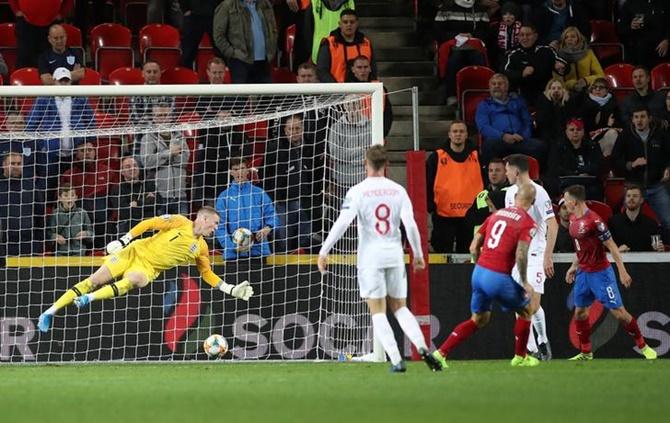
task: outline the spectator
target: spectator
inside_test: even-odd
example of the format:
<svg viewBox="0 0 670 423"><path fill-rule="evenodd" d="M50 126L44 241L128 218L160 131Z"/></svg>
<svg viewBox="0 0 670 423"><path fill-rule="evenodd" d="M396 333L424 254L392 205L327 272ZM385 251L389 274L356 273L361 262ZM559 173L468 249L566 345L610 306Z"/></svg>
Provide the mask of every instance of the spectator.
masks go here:
<svg viewBox="0 0 670 423"><path fill-rule="evenodd" d="M313 174L316 170L315 165L314 143L305 140L302 116L294 115L285 119L282 126L282 137L269 141L265 153L263 182L265 190L273 199L280 222L275 231L275 252L307 250L311 247L311 236L312 232L310 218L306 212L311 208L311 197L316 194L313 178Z"/></svg>
<svg viewBox="0 0 670 423"><path fill-rule="evenodd" d="M670 128L670 91L666 91L665 96L664 108L660 114L659 112L659 120L665 130L668 131Z"/></svg>
<svg viewBox="0 0 670 423"><path fill-rule="evenodd" d="M546 0L545 4L538 8L534 20L536 27L540 30L539 37L542 44L550 46L557 51L559 47L559 40L563 31L569 27L576 27L585 37L590 37L591 33L591 29L588 17L580 3L572 0Z"/></svg>
<svg viewBox="0 0 670 423"><path fill-rule="evenodd" d="M75 145L83 141L82 137L73 137L70 132L91 129L95 128L95 120L93 111L89 104L88 99L84 97L38 97L33 105L27 120L25 132L43 132L50 133L59 132L61 136L37 141L37 148L42 156L40 160L45 164L44 174L47 178L47 190L55 189L58 176L70 168L73 153ZM57 68L52 75L57 85L66 86L71 85L71 74L67 68Z"/></svg>
<svg viewBox="0 0 670 423"><path fill-rule="evenodd" d="M670 11L666 0L628 0L624 3L618 22L618 32L626 44L627 59L636 65L645 66L650 69L668 57L668 50L670 42Z"/></svg>
<svg viewBox="0 0 670 423"><path fill-rule="evenodd" d="M318 83L319 81L317 74L317 70L315 65L311 62L304 62L298 66L296 79L297 83Z"/></svg>
<svg viewBox="0 0 670 423"><path fill-rule="evenodd" d="M642 106L648 108L652 117L660 116L664 108L664 97L662 93L653 91L650 85L650 74L647 68L639 66L632 70L632 80L635 91L626 97L621 104L621 111L623 122L627 125L631 122L632 114L632 110L637 109Z"/></svg>
<svg viewBox="0 0 670 423"><path fill-rule="evenodd" d="M93 216L93 226L96 237L94 243L97 248L103 246L105 241L106 226L108 221L108 210L107 205L109 189L118 183L118 175L114 171L97 159L96 148L93 143L88 141L80 144L76 147L72 167L61 175L60 185L69 184L77 192L77 196L81 201L82 207Z"/></svg>
<svg viewBox="0 0 670 423"><path fill-rule="evenodd" d="M578 113L575 102L561 80L557 79L551 79L547 84L545 90L536 103L537 108L535 119L537 131L536 132L540 139L550 146L562 138L565 133L565 125L567 121Z"/></svg>
<svg viewBox="0 0 670 423"><path fill-rule="evenodd" d="M216 203L216 209L220 215L220 223L215 235L223 250L223 255L226 260L233 260L238 258L266 256L271 254L269 243L267 239L270 234L278 225L278 219L276 215L274 206L269 196L260 188L252 184L249 180L249 170L243 158L235 158L230 160L230 172L233 177L233 181L228 188L219 194ZM232 240L232 234L239 228L247 228L254 234L254 242L249 251L238 251L237 247Z"/></svg>
<svg viewBox="0 0 670 423"><path fill-rule="evenodd" d="M15 31L17 42L17 57L16 68L31 67L37 67L38 59L39 55L49 47L47 40L49 26L57 21L61 21L68 13L74 4L73 0L32 0L24 2L19 0L10 0L9 4L16 17L16 22Z"/></svg>
<svg viewBox="0 0 670 423"><path fill-rule="evenodd" d="M520 46L518 36L522 25L521 18L521 11L519 6L513 1L508 1L501 6L501 21L496 27L496 43L493 42L495 54L493 54L495 65L495 69L501 69L506 61L507 55Z"/></svg>
<svg viewBox="0 0 670 423"><path fill-rule="evenodd" d="M7 79L9 75L8 72L8 67L1 53L0 54L0 76L1 76L5 79Z"/></svg>
<svg viewBox="0 0 670 423"><path fill-rule="evenodd" d="M40 182L23 176L23 156L16 152L9 152L2 159L2 173L0 177L0 256L10 256L38 254L42 252L42 242L44 238L43 230L44 226L44 206L45 202Z"/></svg>
<svg viewBox="0 0 670 423"><path fill-rule="evenodd" d="M31 139L21 139L18 134L24 133L26 124L23 116L19 111L13 110L9 110L5 117L4 126L0 135L0 158L10 151L17 152L23 155L23 177L32 178L36 173L36 162L37 148L36 141ZM38 169L40 175L43 175L43 169Z"/></svg>
<svg viewBox="0 0 670 423"><path fill-rule="evenodd" d="M570 222L569 218L570 214L565 205L565 200L561 198L559 202L558 223L559 223L556 242L554 249L555 253L574 253L574 243L572 238L569 233L569 226Z"/></svg>
<svg viewBox="0 0 670 423"><path fill-rule="evenodd" d="M489 163L487 168L489 185L485 189L478 193L472 205L466 213L466 220L468 228L473 228L472 234L476 233L479 228L488 216L500 208L504 208L505 192L509 184L506 177L505 164L503 160L499 158L494 158Z"/></svg>
<svg viewBox="0 0 670 423"><path fill-rule="evenodd" d="M213 24L214 12L216 8L221 2L221 0L179 0L183 14L183 22L181 30L181 44L182 56L181 63L183 67L192 68L197 52L199 44L204 34L208 34L211 41L214 40ZM215 51L215 56L221 56L220 52Z"/></svg>
<svg viewBox="0 0 670 423"><path fill-rule="evenodd" d="M305 133L315 134L315 141L320 148L318 148L319 154L325 153L325 144L326 134L328 127L329 115L329 111L322 108L312 110L306 110L304 114L303 124ZM297 83L319 83L316 65L310 62L306 62L299 65L297 72ZM302 96L306 107L313 98L312 96Z"/></svg>
<svg viewBox="0 0 670 423"><path fill-rule="evenodd" d="M40 55L38 59L38 68L41 80L44 85L55 85L55 81L52 75L57 68L65 68L70 71L72 83L77 83L85 74L82 58L79 52L71 48L67 47L67 34L63 26L56 24L50 27L48 33L48 41L51 47Z"/></svg>
<svg viewBox="0 0 670 423"><path fill-rule="evenodd" d="M435 17L435 39L439 45L448 42L455 42L447 54L447 71L444 79L441 83L440 94L445 95L449 106L456 104L456 72L467 65L483 65L487 62L484 54L468 43L468 39L475 38L485 41L489 39L489 17L481 1L467 0L443 0Z"/></svg>
<svg viewBox="0 0 670 423"><path fill-rule="evenodd" d="M164 23L168 23L178 29L182 27L183 15L180 6L180 1L176 0L149 0L147 7L147 24L156 23L160 24ZM205 2L201 0L197 0L196 3Z"/></svg>
<svg viewBox="0 0 670 423"><path fill-rule="evenodd" d="M588 199L601 201L603 197L602 184L599 178L602 172L602 154L599 147L587 137L585 137L584 124L581 119L571 119L566 122L563 138L553 145L550 151L545 181L545 186L551 197L557 197L566 187L577 184L584 185Z"/></svg>
<svg viewBox="0 0 670 423"><path fill-rule="evenodd" d="M345 82L379 82L371 79L371 68L369 59L364 56L358 56L351 62L350 71L350 78ZM391 102L387 93L387 88L383 88L385 94L383 107L384 127L383 134L385 139L387 137L391 129L393 122L393 111ZM370 112L369 107L366 112Z"/></svg>
<svg viewBox="0 0 670 423"><path fill-rule="evenodd" d="M350 96L348 102L344 104L344 111L337 121L333 123L328 134L327 148L329 152L331 175L331 180L338 188L344 190L336 197L343 198L348 189L360 182L365 178L364 160L361 160L371 142L371 123L369 117L366 113L364 102L357 96Z"/></svg>
<svg viewBox="0 0 670 423"><path fill-rule="evenodd" d="M146 178L154 181L158 197L158 203L164 208L166 213L188 215L189 211L187 193L188 189L186 168L190 157L189 148L180 131L171 131L169 125L173 118L173 109L168 103L158 103L153 106L153 126L156 130L141 136L139 159L147 173Z"/></svg>
<svg viewBox="0 0 670 423"><path fill-rule="evenodd" d="M481 162L486 165L492 157L504 157L510 154L519 153L529 155L539 159L543 156L545 149L544 144L539 140L531 138L532 126L531 116L524 100L515 94L509 94L509 83L507 77L502 74L494 74L489 81L490 97L481 101L476 110L476 123L483 140L481 147Z"/></svg>
<svg viewBox="0 0 670 423"><path fill-rule="evenodd" d="M130 98L130 121L135 125L144 127L149 126L153 119L153 106L158 103L168 103L174 111L175 101L173 97L159 96L135 96ZM142 74L145 85L159 85L161 82L161 70L160 66L157 62L149 60L145 62L142 68ZM139 135L135 140L139 142Z"/></svg>
<svg viewBox="0 0 670 423"><path fill-rule="evenodd" d="M590 49L587 41L583 34L575 27L568 27L563 32L560 39L558 55L567 62L567 67L563 77L566 86L568 90L578 92L583 92L598 78L604 78L605 75L599 62L592 49Z"/></svg>
<svg viewBox="0 0 670 423"><path fill-rule="evenodd" d="M331 32L329 36L321 41L318 53L317 66L317 74L320 82L343 82L350 76L350 61L361 55L367 57L370 61L372 79L377 79L377 68L370 40L358 30L359 24L358 17L355 11L351 9L344 9L340 15L339 27Z"/></svg>
<svg viewBox="0 0 670 423"><path fill-rule="evenodd" d="M144 178L138 162L134 157L126 157L121 160L120 168L121 180L119 185L115 185L110 188L109 202L110 208L118 214L118 234L126 234L131 228L144 219L153 217L161 214L164 212L157 207L157 196L154 182Z"/></svg>
<svg viewBox="0 0 670 423"><path fill-rule="evenodd" d="M608 225L615 243L617 244L620 252L664 251L664 245L660 242L654 242L655 237L660 237L659 230L659 226L656 221L645 215L641 211L644 200L641 187L637 185L629 185L625 191L624 210L620 213L616 214L610 218Z"/></svg>
<svg viewBox="0 0 670 423"><path fill-rule="evenodd" d="M536 30L533 26L525 24L520 28L518 37L520 46L509 54L504 68L504 72L511 82L514 89L519 89L526 102L532 106L544 89L547 83L552 77L552 72L563 73L565 69L565 61L557 55L553 48L537 43L538 35Z"/></svg>
<svg viewBox="0 0 670 423"><path fill-rule="evenodd" d="M578 114L584 119L586 132L593 141L599 143L604 158L606 158L610 156L622 127L620 120L620 116L619 109L614 96L609 90L609 81L605 78L597 78L590 86L589 93L578 98L580 103L577 107L579 111Z"/></svg>
<svg viewBox="0 0 670 423"><path fill-rule="evenodd" d="M670 192L666 186L670 178L670 142L666 133L652 120L648 109L643 106L633 109L632 124L626 128L617 141L612 155L619 172L625 175L627 179L640 185L644 190L644 196L660 220L663 232L663 239L665 244L670 244Z"/></svg>
<svg viewBox="0 0 670 423"><path fill-rule="evenodd" d="M431 237L431 244L435 252L444 253L466 253L472 237L471 227L466 224L465 216L477 195L483 188L481 173L481 168L476 147L467 144L468 131L465 122L456 120L451 123L448 136L449 142L428 157L426 167L428 211L432 213L433 230Z"/></svg>
<svg viewBox="0 0 670 423"><path fill-rule="evenodd" d="M224 0L215 10L213 25L214 31L214 44L221 52L230 70L233 83L271 83L271 72L270 63L276 53L277 47L277 29L273 9L269 0Z"/></svg>
<svg viewBox="0 0 670 423"><path fill-rule="evenodd" d="M68 184L62 184L59 189L57 210L49 217L46 232L46 239L55 242L55 255L62 255L71 256L78 255L84 255L86 251L90 247L93 236L93 230L89 216L86 211L76 205L78 198L75 188Z"/></svg>

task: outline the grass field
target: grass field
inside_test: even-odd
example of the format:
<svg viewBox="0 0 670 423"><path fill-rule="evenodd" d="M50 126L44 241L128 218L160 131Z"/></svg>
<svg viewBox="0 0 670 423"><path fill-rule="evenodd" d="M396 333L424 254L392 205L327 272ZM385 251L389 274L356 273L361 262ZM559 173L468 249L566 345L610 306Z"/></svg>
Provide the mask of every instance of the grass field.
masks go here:
<svg viewBox="0 0 670 423"><path fill-rule="evenodd" d="M0 423L29 422L178 422L182 423L225 422L431 422L519 422L525 420L536 422L657 422L670 420L670 359L651 362L631 360L595 360L589 363L577 363L555 360L535 368L511 368L507 361L456 361L447 372L432 373L421 363L411 363L406 374L388 374L386 365L327 363L244 363L216 362L202 364L52 365L0 366Z"/></svg>

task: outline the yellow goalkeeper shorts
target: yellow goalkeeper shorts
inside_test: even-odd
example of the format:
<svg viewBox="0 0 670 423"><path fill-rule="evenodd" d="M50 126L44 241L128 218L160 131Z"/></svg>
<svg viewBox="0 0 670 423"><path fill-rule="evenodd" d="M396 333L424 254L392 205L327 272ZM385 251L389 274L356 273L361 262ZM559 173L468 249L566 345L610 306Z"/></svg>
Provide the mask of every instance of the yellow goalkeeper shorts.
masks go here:
<svg viewBox="0 0 670 423"><path fill-rule="evenodd" d="M117 253L107 256L104 261L104 265L109 269L114 279L115 279L122 275L125 277L129 272L139 272L145 275L149 283L158 277L159 273L139 255L134 244L130 244Z"/></svg>

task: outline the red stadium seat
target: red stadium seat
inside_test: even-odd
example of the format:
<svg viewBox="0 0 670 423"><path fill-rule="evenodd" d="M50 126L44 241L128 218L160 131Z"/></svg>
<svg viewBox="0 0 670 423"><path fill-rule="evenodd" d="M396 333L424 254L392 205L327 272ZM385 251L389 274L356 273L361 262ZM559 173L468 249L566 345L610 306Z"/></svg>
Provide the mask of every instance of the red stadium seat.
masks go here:
<svg viewBox="0 0 670 423"><path fill-rule="evenodd" d="M116 85L140 85L144 84L144 79L142 75L142 71L137 68L125 67L121 67L116 69L109 74L109 83Z"/></svg>
<svg viewBox="0 0 670 423"><path fill-rule="evenodd" d="M199 79L198 74L194 71L190 69L176 66L178 67L169 68L164 71L161 76L161 84L199 84Z"/></svg>
<svg viewBox="0 0 670 423"><path fill-rule="evenodd" d="M614 210L619 209L621 205L624 196L625 188L625 182L624 178L608 178L605 182L605 202Z"/></svg>
<svg viewBox="0 0 670 423"><path fill-rule="evenodd" d="M448 60L451 48L455 47L455 40L453 39L441 44L437 50L436 58L439 78L442 79L446 77ZM485 60L485 66L489 65L487 49L483 41L477 38L471 38L466 42L469 46L480 51L483 55Z"/></svg>
<svg viewBox="0 0 670 423"><path fill-rule="evenodd" d="M11 75L16 69L17 53L18 53L16 37L15 36L15 23L2 23L0 26L0 52L8 67L8 73Z"/></svg>
<svg viewBox="0 0 670 423"><path fill-rule="evenodd" d="M618 101L620 101L631 93L633 92L632 73L634 66L630 64L619 63L619 64L610 65L603 70L610 84L611 90Z"/></svg>
<svg viewBox="0 0 670 423"><path fill-rule="evenodd" d="M529 176L532 180L536 181L540 179L540 166L538 160L533 157L529 156L527 156L529 164Z"/></svg>
<svg viewBox="0 0 670 423"><path fill-rule="evenodd" d="M169 25L161 24L150 24L143 27L139 33L139 53L142 58L144 63L149 60L155 61L160 64L161 69L168 69L179 65L181 60L180 37L178 29Z"/></svg>
<svg viewBox="0 0 670 423"><path fill-rule="evenodd" d="M589 209L590 209L600 216L606 223L612 217L613 213L612 209L606 204L602 202L593 200L587 200L586 203Z"/></svg>
<svg viewBox="0 0 670 423"><path fill-rule="evenodd" d="M11 73L9 81L9 85L42 85L38 69L36 68L20 68ZM31 108L34 101L34 97L19 97L11 99L11 102L14 102L14 107L18 108L22 114L27 115Z"/></svg>
<svg viewBox="0 0 670 423"><path fill-rule="evenodd" d="M459 107L462 116L465 116L465 111L466 99L463 97L466 90L473 96L475 93L484 94L483 98L487 97L489 93L488 86L488 81L495 72L490 68L482 66L466 66L457 72L456 77L456 95L459 103ZM481 95L476 98L481 99ZM472 103L467 105L472 107ZM474 123L474 113L472 119Z"/></svg>
<svg viewBox="0 0 670 423"><path fill-rule="evenodd" d="M489 97L489 91L477 89L475 90L465 90L462 94L462 102L460 106L461 118L469 125L474 125L475 123L476 109L480 102Z"/></svg>
<svg viewBox="0 0 670 423"><path fill-rule="evenodd" d="M109 74L114 70L121 67L132 67L134 63L134 54L131 45L132 39L132 35L129 29L122 25L109 23L95 26L90 33L90 53L95 65L95 69L101 74L103 80L108 80Z"/></svg>
<svg viewBox="0 0 670 423"><path fill-rule="evenodd" d="M641 209L642 214L650 218L660 225L660 221L657 215L651 206L646 202L644 202Z"/></svg>
<svg viewBox="0 0 670 423"><path fill-rule="evenodd" d="M206 32L202 37L198 47L195 60L194 68L197 72L199 76L201 82L208 82L206 71L208 61L215 56L213 47L210 40L209 36Z"/></svg>
<svg viewBox="0 0 670 423"><path fill-rule="evenodd" d="M83 78L79 82L80 85L102 85L102 79L100 73L90 68L85 68L85 73Z"/></svg>
<svg viewBox="0 0 670 423"><path fill-rule="evenodd" d="M71 48L80 52L83 65L85 62L85 53L83 45L82 36L81 30L77 27L70 24L63 23L60 25L64 28L67 35L67 47Z"/></svg>
<svg viewBox="0 0 670 423"><path fill-rule="evenodd" d="M292 24L286 28L285 35L284 52L287 57L288 67L289 70L294 71L294 51L296 32L296 25Z"/></svg>
<svg viewBox="0 0 670 423"><path fill-rule="evenodd" d="M273 67L272 72L272 83L296 83L296 75L287 68L277 68Z"/></svg>
<svg viewBox="0 0 670 423"><path fill-rule="evenodd" d="M624 62L624 47L620 40L614 23L610 21L600 20L590 20L592 33L590 46L601 63L607 64L612 63Z"/></svg>
<svg viewBox="0 0 670 423"><path fill-rule="evenodd" d="M653 68L651 71L651 86L653 90L662 90L670 88L670 63L661 63Z"/></svg>

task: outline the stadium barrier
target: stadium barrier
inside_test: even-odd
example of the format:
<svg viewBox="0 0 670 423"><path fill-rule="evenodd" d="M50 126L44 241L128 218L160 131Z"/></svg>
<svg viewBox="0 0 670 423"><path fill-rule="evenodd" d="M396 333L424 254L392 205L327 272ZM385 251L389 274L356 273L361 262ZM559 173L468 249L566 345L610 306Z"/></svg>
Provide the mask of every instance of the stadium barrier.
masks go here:
<svg viewBox="0 0 670 423"><path fill-rule="evenodd" d="M35 330L41 304L53 302L55 293L61 293L95 268L95 258L83 258L84 262L68 266L67 259L53 259L43 265L31 264L29 259L19 259L0 270L0 311L0 361L20 361L56 362L102 360L183 360L206 359L200 345L212 328L219 328L231 345L232 358L261 359L315 359L319 348L325 358L336 358L338 352L349 348L332 340L357 338L316 331L320 309L310 302L319 302L319 274L314 265L307 272L304 265L312 262L314 257L302 256L283 266L273 266L276 257L214 266L231 284L249 278L259 295L246 307L199 282L196 268L179 268L166 273L149 286L122 298L94 303L91 310L79 313L70 307L48 335ZM662 357L670 350L670 262L650 263L626 263L634 281L632 289L622 289L624 303L629 311L637 317L642 333ZM431 337L434 345L442 343L455 325L469 316L471 264L433 264L430 268ZM556 263L556 278L547 281L543 304L547 317L548 331L555 358L565 358L575 353L577 340L571 321L573 306L570 286L562 282L569 263ZM513 315L495 309L491 324L453 352L452 359L508 359L513 353ZM592 306L593 346L597 357L637 357L633 342L600 304ZM324 327L346 332L353 325L352 316L331 314L322 317L332 321ZM179 284L179 294L174 303L166 301L165 290L174 280ZM404 353L409 356L409 343L404 341ZM310 301L293 301L292 297L310 298Z"/></svg>

